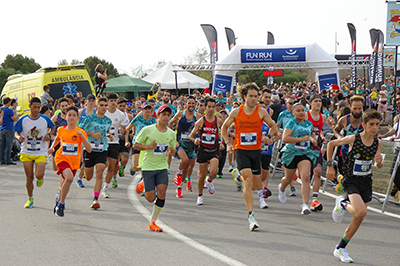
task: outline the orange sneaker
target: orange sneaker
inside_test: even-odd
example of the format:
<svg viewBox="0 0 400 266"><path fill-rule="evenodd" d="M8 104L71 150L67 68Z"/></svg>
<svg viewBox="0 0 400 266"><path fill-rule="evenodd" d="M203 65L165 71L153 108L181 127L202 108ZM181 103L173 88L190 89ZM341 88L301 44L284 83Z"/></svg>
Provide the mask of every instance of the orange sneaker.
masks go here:
<svg viewBox="0 0 400 266"><path fill-rule="evenodd" d="M294 181L297 181L298 177L296 173L294 176Z"/></svg>
<svg viewBox="0 0 400 266"><path fill-rule="evenodd" d="M310 207L310 210L315 211L322 211L323 207L323 205L322 204L317 201L319 200L314 200L316 201L313 201Z"/></svg>
<svg viewBox="0 0 400 266"><path fill-rule="evenodd" d="M152 231L159 232L163 232L163 229L160 227L156 225L154 221L150 221L150 223L148 223L148 229Z"/></svg>
<svg viewBox="0 0 400 266"><path fill-rule="evenodd" d="M181 198L183 198L182 188L177 188L176 193L177 191L176 197Z"/></svg>
<svg viewBox="0 0 400 266"><path fill-rule="evenodd" d="M180 186L182 183L182 174L180 174L176 173L176 175L174 179L174 181L175 185Z"/></svg>
<svg viewBox="0 0 400 266"><path fill-rule="evenodd" d="M143 180L139 182L136 186L136 190L137 194L141 194L144 190L144 182Z"/></svg>
<svg viewBox="0 0 400 266"><path fill-rule="evenodd" d="M186 188L188 192L192 192L193 190L192 186L191 185L191 181L187 181L187 187Z"/></svg>

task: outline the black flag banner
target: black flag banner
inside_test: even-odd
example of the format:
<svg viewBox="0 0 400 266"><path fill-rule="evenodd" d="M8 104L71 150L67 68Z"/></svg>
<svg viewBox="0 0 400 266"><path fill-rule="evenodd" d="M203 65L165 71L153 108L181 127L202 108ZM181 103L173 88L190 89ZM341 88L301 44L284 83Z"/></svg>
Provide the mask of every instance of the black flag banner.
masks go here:
<svg viewBox="0 0 400 266"><path fill-rule="evenodd" d="M267 45L274 45L275 41L274 39L274 35L270 32L268 31Z"/></svg>
<svg viewBox="0 0 400 266"><path fill-rule="evenodd" d="M384 73L383 60L384 62L384 54L383 50L384 46L384 35L382 31L380 30L376 30L378 35L378 43L376 57L376 66L375 83L377 87L377 88L381 88L382 84L383 86L384 81L383 77Z"/></svg>
<svg viewBox="0 0 400 266"><path fill-rule="evenodd" d="M236 44L236 40L234 32L232 29L225 27L225 30L227 38L229 49L230 51Z"/></svg>
<svg viewBox="0 0 400 266"><path fill-rule="evenodd" d="M211 64L215 64L216 61L218 61L217 39L217 32L213 25L207 24L201 24L201 26L206 36L207 40L209 44L210 50L210 56L211 54L210 62Z"/></svg>
<svg viewBox="0 0 400 266"><path fill-rule="evenodd" d="M355 62L356 54L356 31L355 26L351 23L347 23L351 39L352 48L351 53L351 61L352 67L351 71L352 75L351 74L351 79L350 86L351 84L351 89L355 90L356 88L356 66Z"/></svg>
<svg viewBox="0 0 400 266"><path fill-rule="evenodd" d="M373 49L370 57L369 66L369 86L370 90L375 87L376 64L377 59L376 58L378 46L379 36L379 31L378 33L376 29L371 29L370 32L371 44Z"/></svg>
<svg viewBox="0 0 400 266"><path fill-rule="evenodd" d="M268 30L267 45L273 45L275 44L274 35L270 32ZM267 77L266 85L269 89L270 88L274 85L274 78L273 76L268 76L270 77ZM272 70L273 70L273 67L270 67L267 69Z"/></svg>

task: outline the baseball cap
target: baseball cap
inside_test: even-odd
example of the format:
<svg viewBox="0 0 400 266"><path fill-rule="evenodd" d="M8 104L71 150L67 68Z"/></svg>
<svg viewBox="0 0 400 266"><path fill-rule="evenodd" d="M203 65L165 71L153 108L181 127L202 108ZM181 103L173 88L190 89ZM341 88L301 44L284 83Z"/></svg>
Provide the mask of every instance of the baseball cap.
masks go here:
<svg viewBox="0 0 400 266"><path fill-rule="evenodd" d="M158 115L163 112L166 111L170 112L172 115L172 109L167 105L163 105L161 106L160 106L157 112L157 116Z"/></svg>
<svg viewBox="0 0 400 266"><path fill-rule="evenodd" d="M147 101L143 103L141 107L143 109L144 109L149 106L151 107L151 106Z"/></svg>
<svg viewBox="0 0 400 266"><path fill-rule="evenodd" d="M280 98L278 94L273 94L271 97L271 101L274 102L279 102L280 100Z"/></svg>
<svg viewBox="0 0 400 266"><path fill-rule="evenodd" d="M92 94L88 94L86 98L89 99L96 99L96 97Z"/></svg>
<svg viewBox="0 0 400 266"><path fill-rule="evenodd" d="M344 107L347 105L345 101L343 100L342 100L337 103L335 104L339 106L339 108Z"/></svg>
<svg viewBox="0 0 400 266"><path fill-rule="evenodd" d="M215 105L218 105L222 106L223 105L222 102L218 101L217 100Z"/></svg>
<svg viewBox="0 0 400 266"><path fill-rule="evenodd" d="M218 94L222 94L222 92L220 91L218 91Z"/></svg>
<svg viewBox="0 0 400 266"><path fill-rule="evenodd" d="M332 84L330 87L330 89L335 90L340 90L339 86L336 84Z"/></svg>
<svg viewBox="0 0 400 266"><path fill-rule="evenodd" d="M219 111L221 112L219 113L225 112L227 114L226 110L224 109L223 109Z"/></svg>

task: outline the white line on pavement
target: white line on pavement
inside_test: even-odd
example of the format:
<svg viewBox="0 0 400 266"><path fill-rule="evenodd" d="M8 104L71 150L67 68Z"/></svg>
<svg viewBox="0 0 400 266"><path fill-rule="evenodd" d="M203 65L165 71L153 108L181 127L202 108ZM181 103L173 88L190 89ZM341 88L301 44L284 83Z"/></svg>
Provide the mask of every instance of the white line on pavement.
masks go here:
<svg viewBox="0 0 400 266"><path fill-rule="evenodd" d="M163 229L163 231L186 244L191 246L196 249L220 261L229 265L235 265L241 266L245 264L233 259L214 250L206 246L201 244L171 228L159 220L158 220L157 224L159 224ZM150 220L151 213L143 206L138 197L136 191L136 185L139 180L140 173L137 173L128 187L127 193L128 197L132 204L142 216L149 220Z"/></svg>

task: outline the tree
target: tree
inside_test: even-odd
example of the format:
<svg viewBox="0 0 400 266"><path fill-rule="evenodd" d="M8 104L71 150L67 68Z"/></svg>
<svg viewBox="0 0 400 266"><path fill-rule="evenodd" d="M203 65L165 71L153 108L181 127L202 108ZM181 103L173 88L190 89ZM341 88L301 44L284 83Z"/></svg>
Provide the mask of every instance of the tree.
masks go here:
<svg viewBox="0 0 400 266"><path fill-rule="evenodd" d="M68 65L68 61L65 59L58 61L58 66Z"/></svg>
<svg viewBox="0 0 400 266"><path fill-rule="evenodd" d="M107 75L109 79L111 78L118 77L119 75L118 71L114 66L112 63L106 61L95 56L91 56L83 60L84 65L85 63L85 67L91 77L93 78L95 73L95 68L99 63L103 65L104 68L107 69Z"/></svg>
<svg viewBox="0 0 400 266"><path fill-rule="evenodd" d="M36 63L34 59L32 58L25 57L20 54L12 55L9 54L1 65L2 68L5 69L11 68L24 74L32 73L41 68L40 64Z"/></svg>
<svg viewBox="0 0 400 266"><path fill-rule="evenodd" d="M184 63L185 64L189 65L194 64L199 64L208 63L208 59L210 58L210 54L208 49L204 47L202 48L197 48L193 54L186 57L185 56Z"/></svg>

